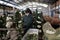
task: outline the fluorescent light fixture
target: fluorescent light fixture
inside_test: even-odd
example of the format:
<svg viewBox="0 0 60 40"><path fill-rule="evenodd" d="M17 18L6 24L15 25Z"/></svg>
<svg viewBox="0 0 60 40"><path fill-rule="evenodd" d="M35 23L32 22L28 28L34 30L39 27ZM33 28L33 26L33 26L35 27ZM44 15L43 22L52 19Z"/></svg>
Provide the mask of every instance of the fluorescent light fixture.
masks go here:
<svg viewBox="0 0 60 40"><path fill-rule="evenodd" d="M18 9L21 7L13 5L12 4L2 1L0 1L0 4L3 4L9 6L14 7Z"/></svg>
<svg viewBox="0 0 60 40"><path fill-rule="evenodd" d="M27 7L25 6L20 6L20 9L25 10L26 10Z"/></svg>
<svg viewBox="0 0 60 40"><path fill-rule="evenodd" d="M37 3L33 2L32 2L33 5Z"/></svg>
<svg viewBox="0 0 60 40"><path fill-rule="evenodd" d="M31 5L33 4L29 2L25 4Z"/></svg>
<svg viewBox="0 0 60 40"><path fill-rule="evenodd" d="M35 5L33 5L33 7L38 7Z"/></svg>
<svg viewBox="0 0 60 40"><path fill-rule="evenodd" d="M48 7L48 5L46 4L40 3L40 5L44 7Z"/></svg>
<svg viewBox="0 0 60 40"><path fill-rule="evenodd" d="M9 6L14 6L12 4L4 2L5 1L0 1L0 4L3 4Z"/></svg>
<svg viewBox="0 0 60 40"><path fill-rule="evenodd" d="M32 8L35 9L37 8Z"/></svg>
<svg viewBox="0 0 60 40"><path fill-rule="evenodd" d="M21 7L20 5L20 9L23 9L22 5Z"/></svg>
<svg viewBox="0 0 60 40"><path fill-rule="evenodd" d="M25 3L29 5L34 5L39 6L48 7L48 5L46 4L35 2L27 2L29 3Z"/></svg>
<svg viewBox="0 0 60 40"><path fill-rule="evenodd" d="M33 6L28 6L29 8Z"/></svg>
<svg viewBox="0 0 60 40"><path fill-rule="evenodd" d="M1 1L0 0L0 4L3 4L5 2Z"/></svg>
<svg viewBox="0 0 60 40"><path fill-rule="evenodd" d="M37 9L43 9L41 7Z"/></svg>

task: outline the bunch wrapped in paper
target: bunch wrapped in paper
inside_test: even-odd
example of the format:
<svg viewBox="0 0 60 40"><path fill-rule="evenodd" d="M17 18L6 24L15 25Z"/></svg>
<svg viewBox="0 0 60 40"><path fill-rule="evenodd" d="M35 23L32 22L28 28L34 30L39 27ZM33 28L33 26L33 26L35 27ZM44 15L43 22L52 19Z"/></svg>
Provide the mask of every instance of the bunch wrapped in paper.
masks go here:
<svg viewBox="0 0 60 40"><path fill-rule="evenodd" d="M56 29L53 28L49 22L47 22L43 25L43 29L42 27L44 34L43 39L46 40L60 40L60 28Z"/></svg>

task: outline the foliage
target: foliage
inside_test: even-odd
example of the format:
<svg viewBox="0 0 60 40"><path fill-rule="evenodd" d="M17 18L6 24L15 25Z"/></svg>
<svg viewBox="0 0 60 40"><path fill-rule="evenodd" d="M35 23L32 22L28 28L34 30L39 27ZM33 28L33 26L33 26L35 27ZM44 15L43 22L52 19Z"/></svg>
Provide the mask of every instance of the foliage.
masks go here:
<svg viewBox="0 0 60 40"><path fill-rule="evenodd" d="M36 34L27 34L28 36L27 35L26 40L38 40L38 35Z"/></svg>
<svg viewBox="0 0 60 40"><path fill-rule="evenodd" d="M21 20L21 16L18 10L15 14L15 22L18 28L18 21Z"/></svg>
<svg viewBox="0 0 60 40"><path fill-rule="evenodd" d="M43 13L41 11L39 14L37 8L36 11L33 12L34 22L34 27L37 28L38 28L37 25L42 25L42 24L44 21L43 17ZM42 23L40 23L36 22L38 21Z"/></svg>
<svg viewBox="0 0 60 40"><path fill-rule="evenodd" d="M0 28L6 28L5 24L6 26L6 15L5 15L2 17L1 15L0 20ZM7 31L5 29L5 31L0 30L0 39L3 35L4 34L5 36Z"/></svg>
<svg viewBox="0 0 60 40"><path fill-rule="evenodd" d="M21 40L23 36L22 37L23 32L22 34L23 30L22 25L21 15L18 10L15 14L15 22L17 26L18 30L16 31L19 31L18 39L16 40ZM21 22L20 23L20 21L21 21Z"/></svg>

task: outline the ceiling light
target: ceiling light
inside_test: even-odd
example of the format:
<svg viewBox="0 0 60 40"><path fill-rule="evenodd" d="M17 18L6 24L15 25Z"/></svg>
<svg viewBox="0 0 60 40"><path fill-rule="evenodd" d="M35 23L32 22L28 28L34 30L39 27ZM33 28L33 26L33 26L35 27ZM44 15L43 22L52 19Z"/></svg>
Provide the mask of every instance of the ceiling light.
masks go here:
<svg viewBox="0 0 60 40"><path fill-rule="evenodd" d="M32 2L32 4L37 4L34 2Z"/></svg>
<svg viewBox="0 0 60 40"><path fill-rule="evenodd" d="M14 7L18 9L21 7L13 5L12 4L2 1L0 1L0 4L3 4L9 6Z"/></svg>
<svg viewBox="0 0 60 40"><path fill-rule="evenodd" d="M33 5L33 7L38 7L35 5Z"/></svg>
<svg viewBox="0 0 60 40"><path fill-rule="evenodd" d="M33 3L29 2L25 4L32 5L32 4Z"/></svg>
<svg viewBox="0 0 60 40"><path fill-rule="evenodd" d="M29 8L33 6L28 6Z"/></svg>
<svg viewBox="0 0 60 40"><path fill-rule="evenodd" d="M37 9L43 9L41 7Z"/></svg>
<svg viewBox="0 0 60 40"><path fill-rule="evenodd" d="M40 3L40 5L44 7L48 7L48 5L46 4Z"/></svg>
<svg viewBox="0 0 60 40"><path fill-rule="evenodd" d="M1 1L0 0L0 4L3 4L5 2Z"/></svg>
<svg viewBox="0 0 60 40"><path fill-rule="evenodd" d="M32 8L35 9L37 8Z"/></svg>

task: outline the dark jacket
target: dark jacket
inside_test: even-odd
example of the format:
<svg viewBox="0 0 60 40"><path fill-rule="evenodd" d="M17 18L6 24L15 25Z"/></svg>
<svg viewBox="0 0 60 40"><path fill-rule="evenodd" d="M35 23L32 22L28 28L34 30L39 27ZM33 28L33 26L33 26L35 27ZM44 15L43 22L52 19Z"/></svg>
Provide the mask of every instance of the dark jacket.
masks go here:
<svg viewBox="0 0 60 40"><path fill-rule="evenodd" d="M33 17L30 13L28 16L26 14L23 18L23 25L25 26L29 26L27 27L32 26L33 22Z"/></svg>

